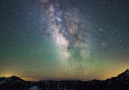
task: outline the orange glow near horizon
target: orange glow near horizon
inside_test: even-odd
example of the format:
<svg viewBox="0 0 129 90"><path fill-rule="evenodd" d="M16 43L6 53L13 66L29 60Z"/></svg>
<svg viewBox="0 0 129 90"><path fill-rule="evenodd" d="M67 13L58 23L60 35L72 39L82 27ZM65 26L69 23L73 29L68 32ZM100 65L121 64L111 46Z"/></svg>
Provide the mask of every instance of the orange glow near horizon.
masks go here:
<svg viewBox="0 0 129 90"><path fill-rule="evenodd" d="M32 81L47 80L52 79L57 80L70 79L85 80L83 81L95 79L102 80L103 80L113 77L115 77L122 73L127 69L129 68L129 67L128 63L116 62L106 63L106 66L104 62L100 62L103 64L101 64L102 66L105 65L104 68L100 67L97 67L100 69L94 70L95 69L91 70L90 69L89 67L89 72L88 70L86 75L83 75L83 73L64 73L60 71L56 72L53 73L55 74L38 74L34 75L36 74L25 73L19 72L12 69L1 72L0 73L0 77L4 77L17 76L22 79L26 81ZM98 61L98 65L100 64ZM107 66L110 65L110 67ZM95 74L96 72L96 76ZM53 76L50 76L51 75Z"/></svg>

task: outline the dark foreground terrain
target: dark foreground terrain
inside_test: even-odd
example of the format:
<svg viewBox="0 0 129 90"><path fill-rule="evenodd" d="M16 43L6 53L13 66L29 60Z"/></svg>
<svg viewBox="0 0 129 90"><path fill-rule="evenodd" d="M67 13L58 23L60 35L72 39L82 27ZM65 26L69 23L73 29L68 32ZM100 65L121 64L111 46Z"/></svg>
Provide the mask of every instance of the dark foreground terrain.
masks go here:
<svg viewBox="0 0 129 90"><path fill-rule="evenodd" d="M7 78L4 77L0 78L0 90L129 90L129 70L126 70L126 71L116 77L113 77L113 78L101 81L100 80L84 81L76 81L78 80L71 81L67 80L61 81L46 80L46 81L43 80L36 82L29 81L25 81L23 80L18 77L14 76Z"/></svg>

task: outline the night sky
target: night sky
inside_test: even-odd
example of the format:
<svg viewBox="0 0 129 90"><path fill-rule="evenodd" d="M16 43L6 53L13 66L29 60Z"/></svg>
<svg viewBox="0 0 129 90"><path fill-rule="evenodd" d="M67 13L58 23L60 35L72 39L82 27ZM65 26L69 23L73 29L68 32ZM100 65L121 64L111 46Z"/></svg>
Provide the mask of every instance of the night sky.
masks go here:
<svg viewBox="0 0 129 90"><path fill-rule="evenodd" d="M18 76L26 80L45 80L52 79L56 80L69 79L85 80L98 79L103 80L117 75L129 68L129 0L0 0L0 77L6 76L7 77L14 75Z"/></svg>

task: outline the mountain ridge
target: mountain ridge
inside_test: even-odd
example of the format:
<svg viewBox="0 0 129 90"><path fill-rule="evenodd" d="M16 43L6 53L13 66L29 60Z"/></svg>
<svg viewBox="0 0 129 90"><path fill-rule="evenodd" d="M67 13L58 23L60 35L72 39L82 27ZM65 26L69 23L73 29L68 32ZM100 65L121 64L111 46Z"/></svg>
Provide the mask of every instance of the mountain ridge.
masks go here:
<svg viewBox="0 0 129 90"><path fill-rule="evenodd" d="M127 69L127 70L118 75L118 76L110 78L111 79L101 80L96 80L96 79L89 81L73 80L62 80L58 81L54 80L48 80L32 81L26 81L16 76L12 76L7 78L5 77L0 78L0 90L6 89L7 90L13 89L13 90L17 89L28 90L33 90L33 86L34 88L38 87L37 88L36 90L85 90L83 89L90 90L129 90L129 69Z"/></svg>

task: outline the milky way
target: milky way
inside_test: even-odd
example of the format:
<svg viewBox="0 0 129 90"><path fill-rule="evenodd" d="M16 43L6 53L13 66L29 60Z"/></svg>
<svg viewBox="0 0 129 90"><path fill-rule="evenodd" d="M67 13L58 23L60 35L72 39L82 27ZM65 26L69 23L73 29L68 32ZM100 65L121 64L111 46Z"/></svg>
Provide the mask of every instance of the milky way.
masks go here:
<svg viewBox="0 0 129 90"><path fill-rule="evenodd" d="M52 39L55 43L58 48L56 49L59 51L58 53L60 57L60 60L65 64L70 67L69 69L71 73L73 71L70 69L74 69L77 70L77 69L82 72L85 73L87 68L89 65L89 60L87 58L89 57L90 53L90 49L91 45L90 43L89 36L90 32L86 32L91 30L90 25L89 26L83 23L85 22L83 16L81 16L81 14L76 8L72 8L65 10L61 9L60 6L59 1L57 0L54 2L47 0L43 2L43 6L44 4L46 8L47 7L45 11L46 11L46 15L48 19L48 23L47 32L48 30ZM81 71L80 69L81 67Z"/></svg>

